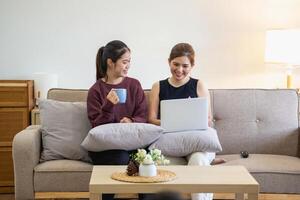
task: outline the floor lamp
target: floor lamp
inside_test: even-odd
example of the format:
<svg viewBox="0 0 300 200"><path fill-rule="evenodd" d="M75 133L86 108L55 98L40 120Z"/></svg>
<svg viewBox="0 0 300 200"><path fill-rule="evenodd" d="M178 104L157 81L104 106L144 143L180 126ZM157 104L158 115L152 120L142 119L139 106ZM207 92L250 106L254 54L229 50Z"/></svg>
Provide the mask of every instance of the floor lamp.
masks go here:
<svg viewBox="0 0 300 200"><path fill-rule="evenodd" d="M265 60L266 63L275 64L282 66L286 69L287 78L286 80L287 84L287 88L293 88L293 81L292 72L295 68L300 66L300 29L279 29L277 30L270 30L266 31L266 37Z"/></svg>

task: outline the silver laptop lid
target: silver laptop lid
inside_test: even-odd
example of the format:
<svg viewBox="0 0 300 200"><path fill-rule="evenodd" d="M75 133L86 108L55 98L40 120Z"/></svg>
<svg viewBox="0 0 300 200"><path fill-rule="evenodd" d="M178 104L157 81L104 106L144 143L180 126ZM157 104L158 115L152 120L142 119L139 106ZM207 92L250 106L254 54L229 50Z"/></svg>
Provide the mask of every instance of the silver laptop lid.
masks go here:
<svg viewBox="0 0 300 200"><path fill-rule="evenodd" d="M170 100L162 100L160 105L161 111L161 125L165 130L165 132L171 132L191 130L203 130L208 128L208 101L206 97L199 97L197 98L176 99Z"/></svg>

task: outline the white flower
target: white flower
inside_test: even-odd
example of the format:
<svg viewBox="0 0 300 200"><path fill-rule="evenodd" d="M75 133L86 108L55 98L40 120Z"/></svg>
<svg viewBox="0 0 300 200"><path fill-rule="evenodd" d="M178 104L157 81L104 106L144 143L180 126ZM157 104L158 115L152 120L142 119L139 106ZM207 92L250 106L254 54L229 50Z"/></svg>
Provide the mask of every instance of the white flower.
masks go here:
<svg viewBox="0 0 300 200"><path fill-rule="evenodd" d="M138 149L138 151L137 155L141 157L145 157L147 153L145 149Z"/></svg>
<svg viewBox="0 0 300 200"><path fill-rule="evenodd" d="M156 162L160 160L162 155L161 156L161 151L158 149L153 149L151 150L150 151L150 155L151 155L154 162Z"/></svg>
<svg viewBox="0 0 300 200"><path fill-rule="evenodd" d="M151 155L147 154L143 161L143 164L153 164L154 163L152 158Z"/></svg>
<svg viewBox="0 0 300 200"><path fill-rule="evenodd" d="M161 154L161 150L157 149L154 149L150 151L151 153L152 154L158 156L162 155Z"/></svg>
<svg viewBox="0 0 300 200"><path fill-rule="evenodd" d="M138 151L135 155L134 158L137 162L142 163L147 154L146 150L142 149L138 149Z"/></svg>
<svg viewBox="0 0 300 200"><path fill-rule="evenodd" d="M138 149L137 153L133 156L134 160L141 164L152 164L161 165L165 165L170 163L170 161L166 159L165 158L161 153L161 150L157 149L152 149L147 155L147 151L143 149Z"/></svg>

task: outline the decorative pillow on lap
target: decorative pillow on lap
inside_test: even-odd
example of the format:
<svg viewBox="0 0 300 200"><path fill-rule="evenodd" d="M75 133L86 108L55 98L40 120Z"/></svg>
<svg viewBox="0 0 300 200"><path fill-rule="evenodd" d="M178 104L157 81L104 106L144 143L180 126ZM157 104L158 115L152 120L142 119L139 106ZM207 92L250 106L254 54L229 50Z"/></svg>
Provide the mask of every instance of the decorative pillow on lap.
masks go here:
<svg viewBox="0 0 300 200"><path fill-rule="evenodd" d="M143 123L111 123L109 124L101 125L93 128L88 134L88 135L81 144L86 150L95 152L107 150L118 149L127 150L127 151L145 147L149 145L160 137L163 133L163 129L159 126Z"/></svg>
<svg viewBox="0 0 300 200"><path fill-rule="evenodd" d="M212 128L208 128L207 130L194 130L188 131L172 132L164 134L148 148L153 149L155 148L160 149L163 154L167 156L182 157L186 156L194 152L217 152L222 151L222 149L216 130Z"/></svg>
<svg viewBox="0 0 300 200"><path fill-rule="evenodd" d="M41 122L42 139L43 149L41 155L41 162L49 160L64 159L80 160L90 162L90 159L87 151L80 146L81 143L86 136L91 127L87 114L86 102L65 102L50 100L44 100L39 103Z"/></svg>

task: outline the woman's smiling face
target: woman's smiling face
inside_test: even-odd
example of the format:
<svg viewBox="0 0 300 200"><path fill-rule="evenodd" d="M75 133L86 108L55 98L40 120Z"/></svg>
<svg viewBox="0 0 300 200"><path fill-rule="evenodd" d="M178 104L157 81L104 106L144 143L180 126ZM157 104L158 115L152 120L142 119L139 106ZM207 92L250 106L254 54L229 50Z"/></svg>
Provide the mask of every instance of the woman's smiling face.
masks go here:
<svg viewBox="0 0 300 200"><path fill-rule="evenodd" d="M130 67L131 57L131 55L129 51L128 51L122 55L121 58L118 59L114 64L114 69L113 69L116 76L119 77L123 77L127 76L128 71Z"/></svg>
<svg viewBox="0 0 300 200"><path fill-rule="evenodd" d="M188 57L186 56L180 56L182 57L177 57L169 61L170 70L173 77L176 81L180 81L184 79L185 77L189 75L190 72L193 67Z"/></svg>

